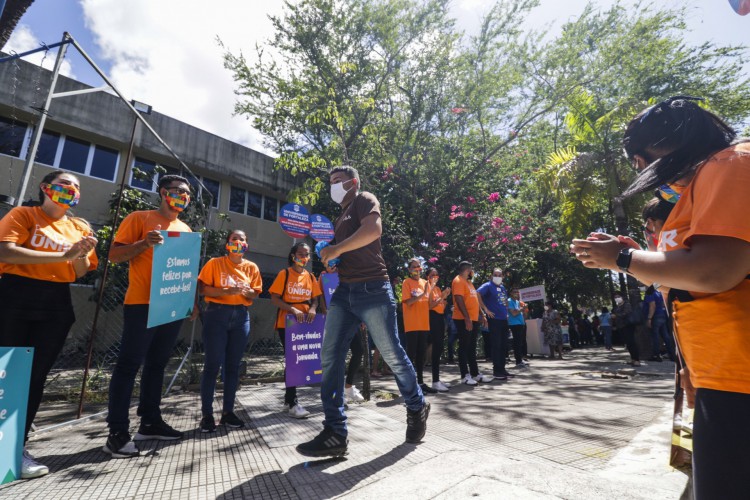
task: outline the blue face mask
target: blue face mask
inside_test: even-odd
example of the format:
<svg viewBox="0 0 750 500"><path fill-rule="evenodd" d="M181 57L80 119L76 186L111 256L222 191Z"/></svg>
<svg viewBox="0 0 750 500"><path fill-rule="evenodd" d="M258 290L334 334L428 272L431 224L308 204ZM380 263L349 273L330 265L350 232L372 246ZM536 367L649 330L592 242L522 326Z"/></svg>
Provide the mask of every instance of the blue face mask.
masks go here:
<svg viewBox="0 0 750 500"><path fill-rule="evenodd" d="M664 184L657 189L659 197L665 201L675 204L679 200L684 189L682 186L670 185Z"/></svg>

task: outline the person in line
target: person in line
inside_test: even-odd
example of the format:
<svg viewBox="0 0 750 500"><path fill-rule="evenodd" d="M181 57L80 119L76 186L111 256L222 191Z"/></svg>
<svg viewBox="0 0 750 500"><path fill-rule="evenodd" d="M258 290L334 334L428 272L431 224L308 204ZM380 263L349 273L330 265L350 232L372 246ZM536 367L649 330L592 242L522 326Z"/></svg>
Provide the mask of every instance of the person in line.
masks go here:
<svg viewBox="0 0 750 500"><path fill-rule="evenodd" d="M615 292L614 297L615 306L611 315L615 322L617 329L623 336L627 348L629 352L630 358L629 364L633 366L641 366L639 349L636 340L635 335L636 325L631 322L631 314L633 309L630 303L626 302L621 292Z"/></svg>
<svg viewBox="0 0 750 500"><path fill-rule="evenodd" d="M629 273L644 283L659 283L672 316L680 353L686 361L681 377L690 407L695 406L693 437L693 489L696 500L717 498L740 499L747 497L747 472L750 468L750 435L737 430L743 428L750 408L750 336L747 332L750 292L750 221L746 214L750 190L750 142L735 143L736 132L715 114L697 105L694 98L676 95L642 111L626 126L623 147L639 174L623 196L629 196L657 189L678 199L660 233L657 251L643 251L628 246L615 236L598 233L572 241L571 250L585 267L617 270Z"/></svg>
<svg viewBox="0 0 750 500"><path fill-rule="evenodd" d="M425 363L425 354L427 350L427 338L429 334L429 311L435 304L432 298L432 283L421 278L422 264L419 258L412 258L407 262L409 277L402 283L402 301L404 320L404 327L407 344L407 353L412 364L415 368L418 382L423 393L434 393L438 391L425 384L423 378L423 371Z"/></svg>
<svg viewBox="0 0 750 500"><path fill-rule="evenodd" d="M407 409L406 441L412 443L420 442L425 435L431 405L425 399L417 381L416 372L398 339L396 301L389 279L381 248L382 225L379 202L373 194L360 190L359 174L352 166L334 167L330 173L331 196L334 202L342 206L342 212L335 222L335 243L321 249L321 259L326 266L331 259L341 258L338 268L340 283L332 297L327 317L321 356L323 374L321 396L325 417L323 431L311 441L297 445L297 451L304 456L341 456L348 450L346 415L343 402L345 358L358 324L364 322L382 356L393 371L400 391L404 398Z"/></svg>
<svg viewBox="0 0 750 500"><path fill-rule="evenodd" d="M611 316L608 307L602 307L600 317L600 329L602 333L604 344L605 349L609 351L613 351L612 340L612 329Z"/></svg>
<svg viewBox="0 0 750 500"><path fill-rule="evenodd" d="M542 326L545 343L549 346L550 352L550 359L554 359L556 351L558 353L559 359L563 360L563 346L562 329L561 324L562 320L560 314L555 308L551 301L545 301Z"/></svg>
<svg viewBox="0 0 750 500"><path fill-rule="evenodd" d="M276 326L280 342L286 351L286 316L291 313L299 323L306 322L311 323L315 318L322 293L317 279L305 268L310 258L310 248L308 244L303 242L298 242L292 246L287 257L289 267L280 271L269 289L272 304L278 308ZM296 386L287 386L285 390L284 404L287 411L292 418L301 419L309 417L310 413L300 405L297 399Z"/></svg>
<svg viewBox="0 0 750 500"><path fill-rule="evenodd" d="M452 297L450 296L445 300L446 306L444 316L447 327L447 364L455 364L456 362L455 358L456 354L456 345L458 333L453 318L453 311L454 307Z"/></svg>
<svg viewBox="0 0 750 500"><path fill-rule="evenodd" d="M160 406L165 368L177 340L183 319L150 328L147 327L150 297L153 247L163 243L162 230L177 232L191 232L190 228L177 218L190 202L190 186L186 178L176 175L163 175L158 182L160 204L157 210L137 211L128 215L119 226L109 256L111 263L129 262L129 284L125 297L123 309L124 324L118 358L110 381L108 413L107 420L110 432L102 450L115 458L132 458L140 454L129 433L129 407L137 373L142 365L139 406L137 412L142 421L133 440L178 440L183 438L183 433L174 429L162 419Z"/></svg>
<svg viewBox="0 0 750 500"><path fill-rule="evenodd" d="M487 324L485 313L481 311L477 292L472 283L474 273L472 263L463 260L458 267L458 274L452 281L452 290L454 303L453 320L457 330L459 366L462 382L467 385L475 385L479 382L491 382L493 377L481 374L478 367L476 356L476 344L481 324Z"/></svg>
<svg viewBox="0 0 750 500"><path fill-rule="evenodd" d="M430 304L432 304L429 313L429 317L430 335L432 348L431 353L432 388L439 392L446 392L450 389L450 385L440 380L440 363L441 357L444 347L445 331L446 327L444 315L446 298L451 294L451 287L446 287L442 292L438 285L439 274L436 268L432 267L427 270L427 281L431 284Z"/></svg>
<svg viewBox="0 0 750 500"><path fill-rule="evenodd" d="M48 467L37 462L26 448L30 429L40 405L47 376L55 362L76 319L72 303L70 284L97 267L98 261L94 251L97 241L87 221L70 215L69 209L77 204L80 198L80 183L76 176L61 170L56 170L44 176L39 186L39 203L35 206L14 207L0 221L0 347L34 347L23 441L24 445L21 466L21 479L31 479L48 474Z"/></svg>
<svg viewBox="0 0 750 500"><path fill-rule="evenodd" d="M477 290L480 306L487 318L490 334L491 356L493 367L493 377L500 380L505 380L514 376L507 371L505 367L508 350L508 335L509 331L507 302L508 298L506 290L503 284L503 271L499 268L495 268L492 273L491 280L481 285Z"/></svg>
<svg viewBox="0 0 750 500"><path fill-rule="evenodd" d="M520 293L518 288L512 288L510 292L510 297L508 301L508 324L513 336L514 348L513 348L516 367L521 369L526 367L530 364L523 359L526 353L526 341L525 320L523 310L525 304L520 301Z"/></svg>
<svg viewBox="0 0 750 500"><path fill-rule="evenodd" d="M216 426L213 414L213 403L217 377L220 367L224 367L223 405L220 424L232 428L244 427L244 423L234 412L236 394L239 384L239 367L250 336L250 317L248 308L262 291L262 280L257 264L243 258L248 247L246 233L241 230L229 231L225 244L226 256L209 259L198 276L199 290L207 304L202 316L203 327L202 336L205 358L201 381L201 413L200 430L204 433L216 431Z"/></svg>

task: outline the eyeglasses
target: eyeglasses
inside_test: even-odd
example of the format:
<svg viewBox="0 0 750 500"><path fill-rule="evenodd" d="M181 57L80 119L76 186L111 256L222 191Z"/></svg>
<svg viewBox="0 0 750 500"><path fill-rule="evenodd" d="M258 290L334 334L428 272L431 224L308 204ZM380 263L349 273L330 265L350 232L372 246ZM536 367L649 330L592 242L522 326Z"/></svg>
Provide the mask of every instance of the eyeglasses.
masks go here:
<svg viewBox="0 0 750 500"><path fill-rule="evenodd" d="M190 190L176 186L172 186L174 187L169 187L165 188L168 192L176 194L186 194L190 195Z"/></svg>

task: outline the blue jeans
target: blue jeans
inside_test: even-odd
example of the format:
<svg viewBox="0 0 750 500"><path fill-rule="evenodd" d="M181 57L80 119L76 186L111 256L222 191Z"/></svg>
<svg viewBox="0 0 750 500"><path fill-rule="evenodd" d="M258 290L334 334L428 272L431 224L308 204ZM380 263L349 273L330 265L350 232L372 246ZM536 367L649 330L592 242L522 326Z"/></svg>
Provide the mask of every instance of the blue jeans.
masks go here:
<svg viewBox="0 0 750 500"><path fill-rule="evenodd" d="M124 323L121 343L117 361L111 378L109 390L109 409L107 420L111 432L129 431L129 412L130 402L138 370L143 365L140 388L140 398L137 414L144 423L151 424L161 421L160 406L165 369L176 342L183 319L147 329L148 303L123 306L123 315Z"/></svg>
<svg viewBox="0 0 750 500"><path fill-rule="evenodd" d="M233 411L236 393L239 382L239 368L241 360L249 339L250 329L250 318L247 306L239 305L229 305L214 303L209 303L202 317L203 325L202 336L205 356L203 372L201 378L201 410L203 415L211 415L213 411L213 402L217 376L221 366L224 366L223 413L228 413Z"/></svg>
<svg viewBox="0 0 750 500"><path fill-rule="evenodd" d="M493 376L504 376L508 374L505 367L508 347L508 335L509 327L506 319L500 319L488 318L488 323L491 339L491 354L493 365Z"/></svg>
<svg viewBox="0 0 750 500"><path fill-rule="evenodd" d="M660 353L660 340L663 339L669 355L670 360L675 361L675 353L674 344L667 326L667 316L664 314L654 315L651 321L652 354L652 356L658 356Z"/></svg>
<svg viewBox="0 0 750 500"><path fill-rule="evenodd" d="M612 327L610 326L602 326L604 325L600 326L600 330L603 334L604 340L604 344L606 349L611 349L612 347Z"/></svg>
<svg viewBox="0 0 750 500"><path fill-rule="evenodd" d="M364 322L370 335L385 361L393 372L398 386L408 409L416 411L421 409L425 402L422 392L417 382L415 370L399 341L396 313L396 301L389 282L379 280L359 283L340 283L332 297L326 320L323 343L321 353L322 375L321 398L325 416L324 425L330 426L338 435L347 436L346 417L343 398L346 368L345 361L353 336L357 333L359 324Z"/></svg>

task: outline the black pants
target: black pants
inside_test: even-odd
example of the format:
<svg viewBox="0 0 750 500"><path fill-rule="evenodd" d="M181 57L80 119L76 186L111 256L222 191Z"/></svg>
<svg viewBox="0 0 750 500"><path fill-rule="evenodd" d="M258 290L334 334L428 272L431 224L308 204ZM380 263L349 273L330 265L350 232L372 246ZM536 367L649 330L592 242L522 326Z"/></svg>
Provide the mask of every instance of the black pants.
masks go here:
<svg viewBox="0 0 750 500"><path fill-rule="evenodd" d="M464 319L458 320L453 319L457 329L458 343L459 367L462 379L468 374L475 378L479 373L476 355L477 339L479 332L480 326L479 322L472 322L472 330L467 330Z"/></svg>
<svg viewBox="0 0 750 500"><path fill-rule="evenodd" d="M354 336L350 345L351 355L346 376L345 383L349 385L353 385L355 376L361 365L363 358L364 350L363 352L361 337L361 332L358 331Z"/></svg>
<svg viewBox="0 0 750 500"><path fill-rule="evenodd" d="M639 351L635 337L635 325L627 325L622 327L622 331L624 336L624 340L632 360L635 361L639 361Z"/></svg>
<svg viewBox="0 0 750 500"><path fill-rule="evenodd" d="M502 319L488 318L489 331L490 331L491 356L493 364L493 376L507 376L507 372L505 366L508 348L508 324L506 319Z"/></svg>
<svg viewBox="0 0 750 500"><path fill-rule="evenodd" d="M0 346L11 347L34 347L25 426L24 444L27 440L29 431L40 406L46 379L64 345L67 336L75 320L68 283L59 283L37 280L6 274L0 280Z"/></svg>
<svg viewBox="0 0 750 500"><path fill-rule="evenodd" d="M427 346L427 337L429 332L425 331L410 331L405 333L407 344L407 354L413 365L416 371L418 384L423 384L423 369L425 362L424 358Z"/></svg>
<svg viewBox="0 0 750 500"><path fill-rule="evenodd" d="M750 436L745 430L747 417L750 413L750 394L738 393L705 389L698 389L696 395L694 418L693 447L693 475L695 500L711 500L716 499L731 500L748 498L747 479L750 468Z"/></svg>
<svg viewBox="0 0 750 500"><path fill-rule="evenodd" d="M511 331L513 336L514 355L515 361L517 365L523 363L523 358L526 353L526 338L525 325L508 325Z"/></svg>
<svg viewBox="0 0 750 500"><path fill-rule="evenodd" d="M430 339L432 346L431 368L432 372L432 382L434 383L440 380L439 369L441 356L444 348L445 326L444 315L431 310L429 314L430 324Z"/></svg>
<svg viewBox="0 0 750 500"><path fill-rule="evenodd" d="M286 387L284 401L285 405L292 407L298 404L296 387ZM277 329L280 341L286 353L285 340L285 330L286 329L282 328Z"/></svg>

